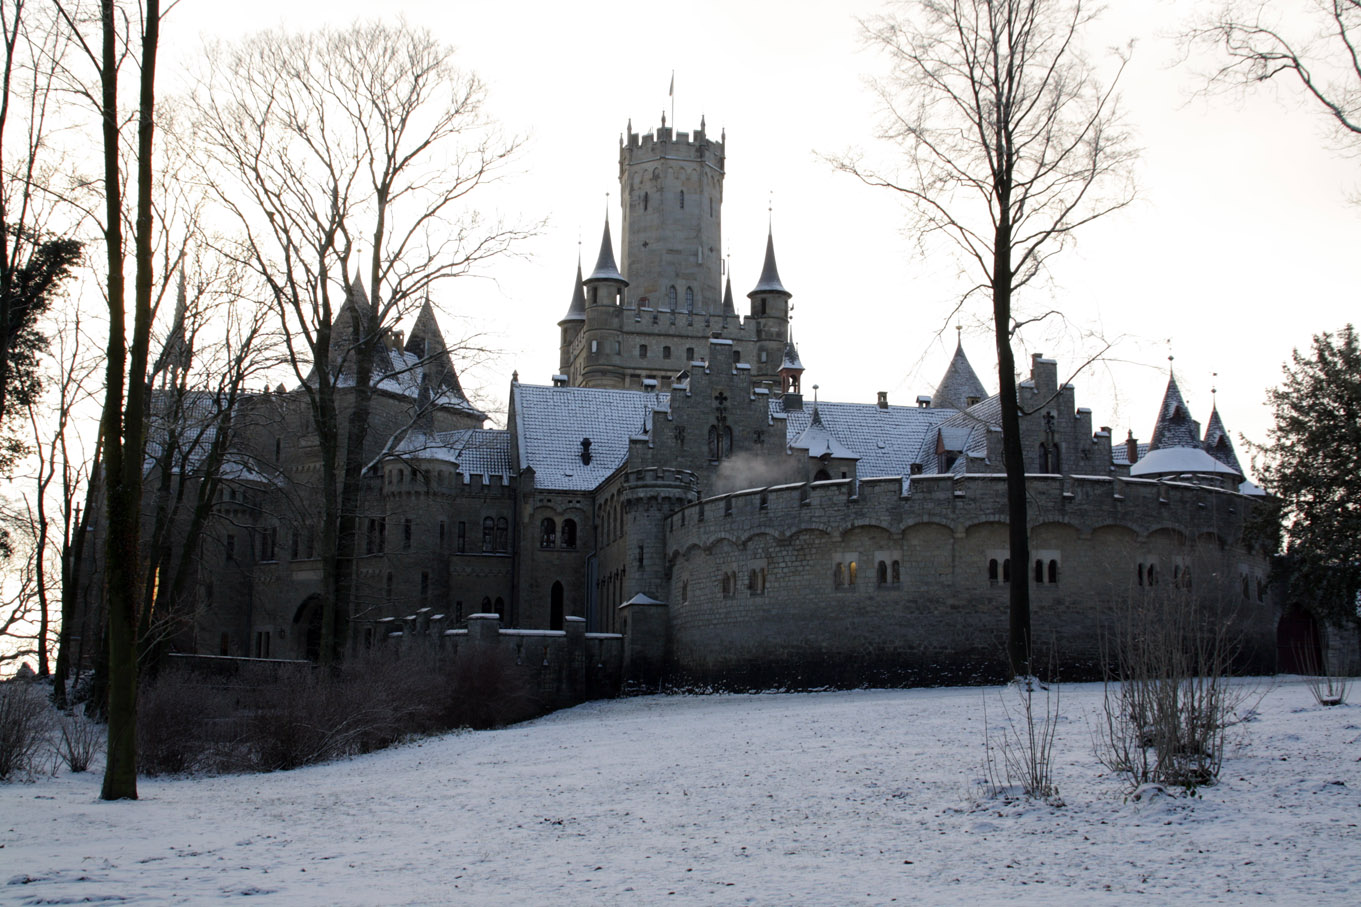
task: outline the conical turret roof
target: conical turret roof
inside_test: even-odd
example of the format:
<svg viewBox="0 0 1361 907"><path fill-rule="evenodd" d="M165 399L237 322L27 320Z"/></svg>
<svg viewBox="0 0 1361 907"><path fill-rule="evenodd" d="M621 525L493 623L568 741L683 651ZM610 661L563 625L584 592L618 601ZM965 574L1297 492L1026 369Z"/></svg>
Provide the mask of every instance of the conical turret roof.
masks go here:
<svg viewBox="0 0 1361 907"><path fill-rule="evenodd" d="M608 280L627 285L627 282L619 271L617 267L613 251L608 216L605 221L600 251L594 271L587 280L592 281Z"/></svg>
<svg viewBox="0 0 1361 907"><path fill-rule="evenodd" d="M585 320L585 298L581 264L579 259L573 288L573 292L568 311L559 324L565 322Z"/></svg>
<svg viewBox="0 0 1361 907"><path fill-rule="evenodd" d="M801 372L805 369L800 360L796 345L791 337L786 343L783 360L781 366L781 370L797 371Z"/></svg>
<svg viewBox="0 0 1361 907"><path fill-rule="evenodd" d="M427 296L405 342L404 351L424 361L421 368L422 381L432 387L450 389L462 398L463 393L447 346L437 323L431 302Z"/></svg>
<svg viewBox="0 0 1361 907"><path fill-rule="evenodd" d="M768 231L768 237L762 273L755 288L747 296L753 296L759 293L779 293L788 296L793 296L782 284L778 272L773 245L773 232Z"/></svg>
<svg viewBox="0 0 1361 907"><path fill-rule="evenodd" d="M947 408L962 411L969 407L971 398L975 398L976 402L988 396L984 387L963 351L962 338L957 341L957 348L948 366L931 399L931 408Z"/></svg>
<svg viewBox="0 0 1361 907"><path fill-rule="evenodd" d="M1169 368L1169 380L1149 446L1150 451L1168 448L1201 448L1199 425L1191 416L1173 372Z"/></svg>
<svg viewBox="0 0 1361 907"><path fill-rule="evenodd" d="M1203 445L1206 452L1225 465L1231 467L1241 475L1245 475L1237 458L1230 438L1225 428L1216 406L1212 411L1205 434Z"/></svg>
<svg viewBox="0 0 1361 907"><path fill-rule="evenodd" d="M723 301L723 315L736 315L731 285L731 280L729 276L725 282L725 287Z"/></svg>

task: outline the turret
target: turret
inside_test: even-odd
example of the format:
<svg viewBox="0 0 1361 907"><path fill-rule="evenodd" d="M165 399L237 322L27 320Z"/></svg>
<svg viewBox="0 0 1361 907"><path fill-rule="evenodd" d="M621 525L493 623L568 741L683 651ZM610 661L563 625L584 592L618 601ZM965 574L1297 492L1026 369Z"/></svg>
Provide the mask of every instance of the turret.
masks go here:
<svg viewBox="0 0 1361 907"><path fill-rule="evenodd" d="M1204 450L1221 463L1232 468L1241 475L1245 475L1236 455L1230 438L1225 428L1216 406L1212 410L1203 442Z"/></svg>
<svg viewBox="0 0 1361 907"><path fill-rule="evenodd" d="M583 282L585 301L585 324L583 341L588 344L580 381L584 386L606 387L619 387L622 383L622 374L619 370L621 310L624 290L629 285L615 264L608 218L606 218L599 255L594 270Z"/></svg>
<svg viewBox="0 0 1361 907"><path fill-rule="evenodd" d="M753 367L753 380L773 380L777 378L783 361L788 334L789 301L793 295L784 287L778 272L773 244L773 232L768 232L763 268L757 284L749 293L751 317L756 324L757 360Z"/></svg>
<svg viewBox="0 0 1361 907"><path fill-rule="evenodd" d="M571 359L571 346L583 328L586 320L586 307L581 264L579 259L571 299L567 312L558 323L561 331L560 356L560 372L565 374L569 370Z"/></svg>
<svg viewBox="0 0 1361 907"><path fill-rule="evenodd" d="M985 389L962 349L962 337L957 330L957 348L946 371L931 398L931 408L948 408L962 411L979 402L987 396Z"/></svg>
<svg viewBox="0 0 1361 907"><path fill-rule="evenodd" d="M1168 383L1149 446L1149 451L1170 448L1201 448L1200 424L1192 418L1171 368L1170 367Z"/></svg>
<svg viewBox="0 0 1361 907"><path fill-rule="evenodd" d="M635 299L647 297L654 308L715 314L721 313L721 211L725 157L724 142L709 139L702 124L693 134L673 131L663 123L662 128L641 137L630 131L620 150L620 182L623 213L622 256L624 270L633 282L632 295Z"/></svg>

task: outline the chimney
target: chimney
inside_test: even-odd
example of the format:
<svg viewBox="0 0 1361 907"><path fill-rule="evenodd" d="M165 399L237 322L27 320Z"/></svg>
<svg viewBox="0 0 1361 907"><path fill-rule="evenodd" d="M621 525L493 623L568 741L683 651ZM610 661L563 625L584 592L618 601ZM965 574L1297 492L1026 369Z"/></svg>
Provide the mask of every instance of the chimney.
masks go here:
<svg viewBox="0 0 1361 907"><path fill-rule="evenodd" d="M879 391L877 395L878 397L878 408L887 410L888 406L888 393L885 391Z"/></svg>
<svg viewBox="0 0 1361 907"><path fill-rule="evenodd" d="M1126 443L1127 459L1132 466L1138 459L1138 443L1130 430L1127 437Z"/></svg>

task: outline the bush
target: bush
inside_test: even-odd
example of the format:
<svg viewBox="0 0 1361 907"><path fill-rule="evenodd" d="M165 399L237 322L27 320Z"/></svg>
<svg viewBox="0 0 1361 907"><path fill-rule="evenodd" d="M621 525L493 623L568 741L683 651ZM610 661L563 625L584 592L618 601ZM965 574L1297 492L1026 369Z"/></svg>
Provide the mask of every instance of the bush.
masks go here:
<svg viewBox="0 0 1361 907"><path fill-rule="evenodd" d="M61 718L59 725L59 734L56 744L58 756L71 772L78 773L88 770L95 756L102 750L106 735L103 727L81 716L69 715Z"/></svg>
<svg viewBox="0 0 1361 907"><path fill-rule="evenodd" d="M1060 695L1057 684L1042 685L1037 677L1018 677L998 694L1003 720L995 732L988 722L986 700L984 704L985 764L986 784L991 797L1005 796L1016 787L1027 797L1062 805L1053 775L1053 750L1059 716ZM1015 703L1009 707L1006 694L1009 688L1016 693Z"/></svg>
<svg viewBox="0 0 1361 907"><path fill-rule="evenodd" d="M1216 782L1223 762L1227 729L1237 722L1236 711L1252 690L1232 684L1229 675L1240 646L1232 623L1222 611L1185 594L1173 593L1162 596L1150 596L1130 605L1108 646L1103 725L1099 732L1098 756L1106 767L1127 777L1132 789L1148 782L1191 789Z"/></svg>
<svg viewBox="0 0 1361 907"><path fill-rule="evenodd" d="M222 726L230 723L231 711L229 699L220 688L180 671L164 670L154 681L143 684L139 692L137 724L138 766L141 772L152 775L221 770L223 757L232 747L222 739Z"/></svg>
<svg viewBox="0 0 1361 907"><path fill-rule="evenodd" d="M35 767L36 760L46 747L50 720L50 711L43 690L25 681L12 680L0 682L0 781L8 781L20 774L31 772Z"/></svg>

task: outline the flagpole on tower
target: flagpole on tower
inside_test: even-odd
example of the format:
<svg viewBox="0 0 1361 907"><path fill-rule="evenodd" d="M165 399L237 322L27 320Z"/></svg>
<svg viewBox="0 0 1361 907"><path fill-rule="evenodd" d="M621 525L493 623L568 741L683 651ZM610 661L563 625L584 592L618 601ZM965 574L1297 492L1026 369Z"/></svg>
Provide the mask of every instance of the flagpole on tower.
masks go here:
<svg viewBox="0 0 1361 907"><path fill-rule="evenodd" d="M671 120L674 128L675 121L674 108L674 69L672 70L669 91L670 104L671 108Z"/></svg>

